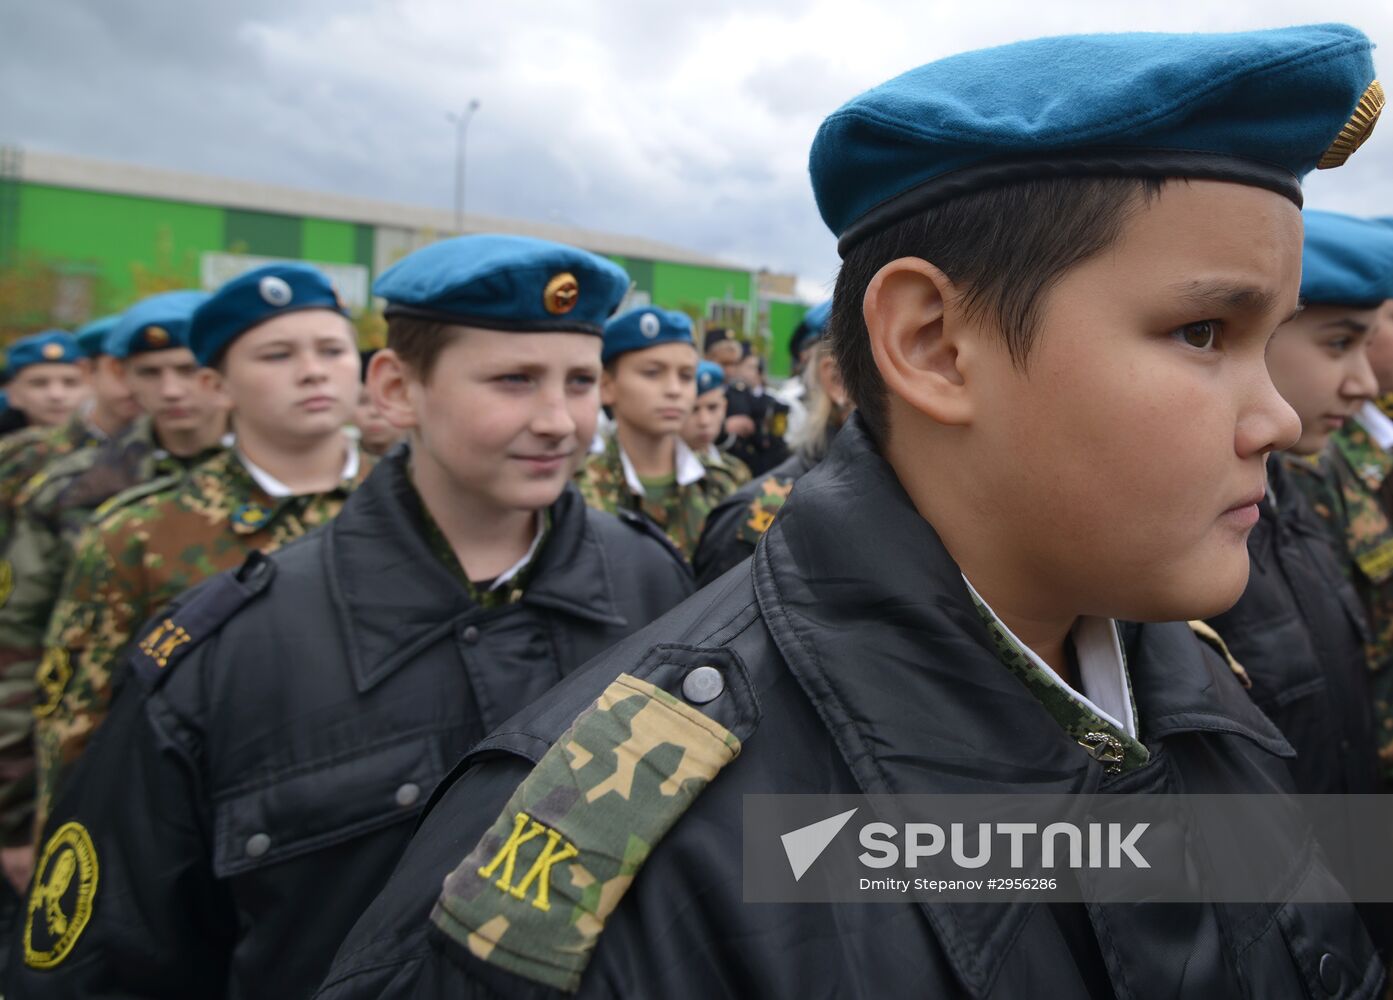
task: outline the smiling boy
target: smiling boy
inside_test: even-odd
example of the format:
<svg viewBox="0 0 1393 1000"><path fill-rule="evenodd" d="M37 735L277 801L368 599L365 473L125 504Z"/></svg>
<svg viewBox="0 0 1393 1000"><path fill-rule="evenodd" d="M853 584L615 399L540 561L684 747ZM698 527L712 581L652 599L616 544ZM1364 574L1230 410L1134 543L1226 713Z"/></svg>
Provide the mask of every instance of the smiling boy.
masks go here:
<svg viewBox="0 0 1393 1000"><path fill-rule="evenodd" d="M741 854L745 793L1261 792L1283 788L1288 745L1245 695L1227 664L1182 622L1229 607L1243 591L1267 454L1296 441L1299 424L1266 373L1266 343L1298 305L1301 241L1299 178L1319 162L1341 163L1368 131L1376 102L1368 40L1352 28L1334 25L1235 35L1117 35L1045 39L951 57L919 68L855 99L823 123L810 157L814 194L843 254L829 335L857 412L766 531L745 574L734 572L511 721L512 737L488 742L441 792L393 878L345 942L322 997L427 997L809 995L1030 997L1306 995L1319 966L1371 997L1383 972L1352 907L1287 904L1239 912L1213 905L749 904L742 901ZM548 911L538 916L532 893L500 892L490 864L522 813L578 858L550 869ZM1275 879L1331 876L1297 857ZM1296 921L1311 934L1289 942L1281 929ZM519 851L518 864L540 865L538 847Z"/></svg>
<svg viewBox="0 0 1393 1000"><path fill-rule="evenodd" d="M327 529L185 596L169 616L189 637L169 659L136 653L132 685L119 697L103 738L107 753L76 775L63 817L82 824L104 869L92 920L68 946L36 917L28 932L24 989L46 996L154 995L173 982L189 996L306 997L320 980L341 937L387 877L434 785L463 752L586 660L648 622L691 593L690 576L653 526L588 509L571 482L598 418L601 328L629 285L619 267L583 250L527 238L479 235L444 241L411 254L379 277L373 291L387 301L387 346L373 358L367 383L377 409L409 442L383 460ZM50 967L38 956L63 948Z"/></svg>

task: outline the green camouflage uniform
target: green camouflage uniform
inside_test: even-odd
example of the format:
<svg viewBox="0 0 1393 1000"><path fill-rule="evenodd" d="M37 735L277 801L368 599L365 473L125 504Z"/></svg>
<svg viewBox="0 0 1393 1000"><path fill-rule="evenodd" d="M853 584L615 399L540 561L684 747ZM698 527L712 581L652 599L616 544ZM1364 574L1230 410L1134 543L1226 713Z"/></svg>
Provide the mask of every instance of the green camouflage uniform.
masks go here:
<svg viewBox="0 0 1393 1000"><path fill-rule="evenodd" d="M32 477L40 472L50 460L66 455L99 439L83 415L75 415L70 421L56 428L30 427L9 436L0 443L0 553L7 549L14 522L14 504L20 492ZM0 599L7 595L8 586L12 579L6 564L0 572Z"/></svg>
<svg viewBox="0 0 1393 1000"><path fill-rule="evenodd" d="M260 488L231 449L193 469L181 480L166 479L128 492L98 510L94 520L81 535L45 637L43 661L37 675L35 746L37 767L36 830L40 830L55 793L106 713L112 693L113 671L124 648L141 626L181 592L218 572L240 566L251 551L271 552L332 518L370 469L370 462L361 461L357 475L327 493L271 498ZM149 639L161 648L175 648L188 637L156 631Z"/></svg>
<svg viewBox="0 0 1393 1000"><path fill-rule="evenodd" d="M621 508L642 512L661 528L686 560L691 560L708 515L717 504L737 488L733 470L697 453L705 472L703 478L685 486L673 484L661 500L636 495L626 482L617 435L609 438L602 453L592 454L577 476L577 484L587 505L612 514Z"/></svg>
<svg viewBox="0 0 1393 1000"><path fill-rule="evenodd" d="M1061 727L1093 757L1106 765L1111 773L1131 770L1149 761L1149 751L1142 743L1103 719L1068 693L1046 674L1011 637L1008 630L985 604L969 591L979 615L989 634L998 658L1030 691ZM1129 682L1127 694L1135 720L1137 710Z"/></svg>
<svg viewBox="0 0 1393 1000"><path fill-rule="evenodd" d="M94 443L53 460L22 489L15 503L17 516L8 554L14 588L0 610L0 681L12 690L0 723L0 831L17 838L28 837L32 830L33 772L34 679L42 654L43 639L78 535L95 509L111 497L147 482L184 473L189 467L213 456L222 448L211 449L186 462L159 449L148 418L142 417L118 437L102 444Z"/></svg>
<svg viewBox="0 0 1393 1000"><path fill-rule="evenodd" d="M1390 492L1393 488L1393 456L1383 450L1357 421L1349 421L1332 439L1325 451L1315 458L1284 457L1296 486L1303 491L1329 530L1343 568L1353 584L1366 611L1371 637L1367 651L1382 774L1393 781L1393 524ZM1388 411L1386 400L1380 399L1380 408Z"/></svg>
<svg viewBox="0 0 1393 1000"><path fill-rule="evenodd" d="M737 488L744 485L752 480L753 475L748 465L724 449L716 449L715 456L710 458L709 465L723 470L729 475Z"/></svg>

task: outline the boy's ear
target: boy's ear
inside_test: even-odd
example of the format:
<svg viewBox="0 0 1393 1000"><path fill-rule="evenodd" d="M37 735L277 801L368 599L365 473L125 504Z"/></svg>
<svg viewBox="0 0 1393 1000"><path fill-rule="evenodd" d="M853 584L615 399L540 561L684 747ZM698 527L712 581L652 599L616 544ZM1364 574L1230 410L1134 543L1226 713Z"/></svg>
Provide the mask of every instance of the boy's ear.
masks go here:
<svg viewBox="0 0 1393 1000"><path fill-rule="evenodd" d="M413 383L418 388L422 387L411 369L392 348L385 348L378 351L371 360L364 383L376 408L391 425L399 430L412 430L418 425L412 394Z"/></svg>
<svg viewBox="0 0 1393 1000"><path fill-rule="evenodd" d="M965 425L971 421L973 404L969 375L978 342L958 320L956 292L949 278L934 265L920 258L906 257L889 262L879 270L868 286L862 304L873 356L889 393L942 425Z"/></svg>
<svg viewBox="0 0 1393 1000"><path fill-rule="evenodd" d="M217 369L210 367L199 367L196 376L197 383L203 391L225 396L225 392L222 375Z"/></svg>

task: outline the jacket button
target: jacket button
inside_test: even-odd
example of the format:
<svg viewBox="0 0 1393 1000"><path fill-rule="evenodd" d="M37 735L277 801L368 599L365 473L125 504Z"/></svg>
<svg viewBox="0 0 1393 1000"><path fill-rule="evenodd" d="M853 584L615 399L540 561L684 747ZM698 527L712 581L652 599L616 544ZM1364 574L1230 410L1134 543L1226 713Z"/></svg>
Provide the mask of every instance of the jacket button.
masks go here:
<svg viewBox="0 0 1393 1000"><path fill-rule="evenodd" d="M1339 960L1331 953L1326 952L1321 958L1319 964L1319 977L1322 985L1327 992L1333 996L1339 993L1343 984L1343 977Z"/></svg>
<svg viewBox="0 0 1393 1000"><path fill-rule="evenodd" d="M408 807L415 803L419 798L421 789L417 784L409 782L400 786L395 793L395 800L398 805L402 807Z"/></svg>
<svg viewBox="0 0 1393 1000"><path fill-rule="evenodd" d="M266 854L271 845L270 837L264 833L260 833L250 836L246 842L245 849L246 855L251 858L258 858Z"/></svg>
<svg viewBox="0 0 1393 1000"><path fill-rule="evenodd" d="M724 681L720 671L713 666L703 665L691 671L683 680L682 693L687 700L694 704L705 704L720 696L724 689Z"/></svg>
<svg viewBox="0 0 1393 1000"><path fill-rule="evenodd" d="M463 641L468 644L472 645L478 642L480 635L480 630L475 626L472 625L465 628L462 634Z"/></svg>

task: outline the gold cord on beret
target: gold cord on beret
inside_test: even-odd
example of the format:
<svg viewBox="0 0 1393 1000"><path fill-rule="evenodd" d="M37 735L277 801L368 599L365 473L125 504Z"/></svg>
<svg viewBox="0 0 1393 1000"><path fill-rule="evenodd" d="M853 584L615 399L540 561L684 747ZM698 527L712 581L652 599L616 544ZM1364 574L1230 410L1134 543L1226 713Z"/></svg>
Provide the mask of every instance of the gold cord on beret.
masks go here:
<svg viewBox="0 0 1393 1000"><path fill-rule="evenodd" d="M1379 81L1375 80L1369 86L1361 98L1348 121L1327 151L1321 156L1316 169L1327 169L1341 166L1370 136L1386 102L1385 93Z"/></svg>

